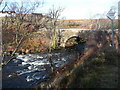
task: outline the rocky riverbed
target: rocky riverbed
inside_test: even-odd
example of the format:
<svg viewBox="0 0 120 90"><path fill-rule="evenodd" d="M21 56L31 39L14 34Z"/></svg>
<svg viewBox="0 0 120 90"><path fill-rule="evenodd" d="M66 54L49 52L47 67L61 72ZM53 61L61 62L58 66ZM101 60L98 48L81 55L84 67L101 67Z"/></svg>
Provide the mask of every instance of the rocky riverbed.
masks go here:
<svg viewBox="0 0 120 90"><path fill-rule="evenodd" d="M19 55L15 56L15 58L10 61L7 65L3 67L2 72L3 76L2 77L2 84L3 88L30 88L36 85L36 84L41 82L47 79L51 79L49 77L49 75L52 73L49 60L48 55L48 53L35 53L37 54L33 54ZM75 50L63 49L65 50L61 50L53 51L51 54L51 56L55 71L58 68L70 63L74 62L74 60L76 60L78 56L77 52Z"/></svg>

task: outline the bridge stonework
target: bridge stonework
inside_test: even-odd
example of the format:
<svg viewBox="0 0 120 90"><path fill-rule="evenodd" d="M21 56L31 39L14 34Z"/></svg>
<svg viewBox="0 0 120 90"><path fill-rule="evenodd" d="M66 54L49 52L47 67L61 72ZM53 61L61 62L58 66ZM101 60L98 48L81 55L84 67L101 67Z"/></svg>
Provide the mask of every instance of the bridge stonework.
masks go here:
<svg viewBox="0 0 120 90"><path fill-rule="evenodd" d="M78 37L78 36L86 31L89 31L89 29L59 29L61 34L60 46L63 47L65 47L65 45L68 39L72 38L73 37Z"/></svg>
<svg viewBox="0 0 120 90"><path fill-rule="evenodd" d="M65 45L68 39L72 38L73 37L78 37L78 36L83 38L84 39L88 39L89 37L89 35L87 36L82 35L86 33L89 32L93 32L92 33L97 30L85 29L58 29L58 31L59 31L61 35L60 44L61 47L65 47ZM107 30L105 30L107 33L111 33L111 29ZM115 32L118 33L118 29L115 29ZM100 30L103 31L104 31L104 30ZM86 31L87 31L87 32L86 32Z"/></svg>

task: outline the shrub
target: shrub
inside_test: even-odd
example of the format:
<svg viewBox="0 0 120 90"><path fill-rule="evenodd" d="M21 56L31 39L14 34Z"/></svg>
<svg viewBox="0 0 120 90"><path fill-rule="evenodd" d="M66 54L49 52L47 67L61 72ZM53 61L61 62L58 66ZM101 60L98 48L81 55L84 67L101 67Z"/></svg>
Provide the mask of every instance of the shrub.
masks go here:
<svg viewBox="0 0 120 90"><path fill-rule="evenodd" d="M105 62L105 60L106 59L102 58L96 57L98 58L93 58L91 62L96 65L97 65L101 64Z"/></svg>

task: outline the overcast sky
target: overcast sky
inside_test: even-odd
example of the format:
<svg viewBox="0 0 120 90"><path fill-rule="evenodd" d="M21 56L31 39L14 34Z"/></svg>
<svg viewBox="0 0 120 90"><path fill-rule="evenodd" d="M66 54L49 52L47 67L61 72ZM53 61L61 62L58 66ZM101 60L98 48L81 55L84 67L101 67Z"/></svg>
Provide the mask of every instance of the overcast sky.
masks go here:
<svg viewBox="0 0 120 90"><path fill-rule="evenodd" d="M118 5L118 1L120 1L120 0L42 0L45 1L44 2L43 6L42 6L36 10L36 12L47 13L50 7L51 8L53 4L56 7L60 7L58 6L65 8L63 12L62 13L61 17L65 17L67 19L84 19L93 17L96 14L102 14L106 15L106 14L109 10L112 7L110 6L115 6L117 10ZM13 1L18 1L20 0L11 0ZM22 0L25 1L29 1L27 0ZM43 1L41 0L39 0L39 1ZM12 1L10 0L8 0L10 1Z"/></svg>

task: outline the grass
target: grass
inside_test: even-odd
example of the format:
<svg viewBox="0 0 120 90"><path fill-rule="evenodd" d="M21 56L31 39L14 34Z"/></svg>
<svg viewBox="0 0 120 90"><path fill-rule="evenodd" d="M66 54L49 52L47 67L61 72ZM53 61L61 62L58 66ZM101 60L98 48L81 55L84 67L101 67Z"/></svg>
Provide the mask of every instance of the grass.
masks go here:
<svg viewBox="0 0 120 90"><path fill-rule="evenodd" d="M71 88L117 88L118 86L118 60L120 60L119 53L118 55L117 51L113 50L106 49L106 50L99 51L95 54L97 55L92 56L87 60L86 61L81 67L81 65L75 69L73 73L70 76L66 77L61 81L60 86L60 87Z"/></svg>

